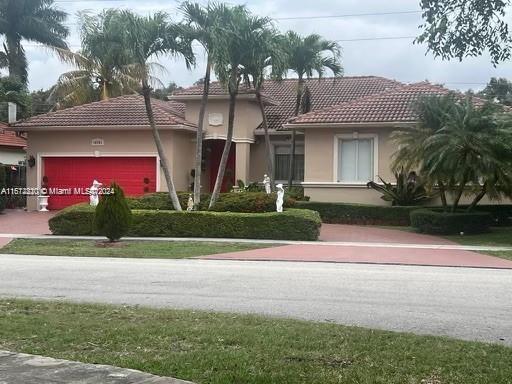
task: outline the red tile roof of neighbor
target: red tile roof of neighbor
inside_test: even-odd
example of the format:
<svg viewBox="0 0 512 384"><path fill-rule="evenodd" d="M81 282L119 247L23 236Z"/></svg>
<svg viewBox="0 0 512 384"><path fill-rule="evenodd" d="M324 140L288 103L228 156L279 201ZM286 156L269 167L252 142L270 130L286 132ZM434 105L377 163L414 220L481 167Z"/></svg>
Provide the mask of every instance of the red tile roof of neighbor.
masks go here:
<svg viewBox="0 0 512 384"><path fill-rule="evenodd" d="M22 148L26 147L26 138L18 136L15 132L6 130L9 128L7 124L0 123L0 146L7 147L11 147Z"/></svg>
<svg viewBox="0 0 512 384"><path fill-rule="evenodd" d="M370 123L393 122L412 122L416 121L418 117L413 104L422 96L431 95L442 95L454 92L439 85L434 85L427 82L420 82L399 87L385 91L372 95L311 112L289 120L289 126L291 127L295 124L302 125L306 124L343 123ZM479 105L483 103L483 99L473 98L474 102Z"/></svg>
<svg viewBox="0 0 512 384"><path fill-rule="evenodd" d="M12 124L13 128L20 129L36 127L79 127L112 126L133 126L148 127L149 125L143 97L139 95L127 95L106 100L69 108L32 117ZM159 100L153 99L152 104L155 120L157 126L184 126L195 128L195 124L185 120L184 115L184 104L173 102L166 102Z"/></svg>
<svg viewBox="0 0 512 384"><path fill-rule="evenodd" d="M306 79L305 82L311 92L312 110L317 110L337 104L353 100L370 95L382 92L391 88L403 86L404 84L397 81L375 76L350 76L338 78ZM297 79L286 79L281 81L268 80L264 83L263 92L270 99L276 101L278 105L267 105L265 109L270 130L279 130L294 115L296 98ZM174 93L173 96L197 96L202 94L203 86L195 86ZM226 95L226 90L217 82L212 82L210 89L210 95ZM241 91L245 93L249 92L246 87L242 86Z"/></svg>

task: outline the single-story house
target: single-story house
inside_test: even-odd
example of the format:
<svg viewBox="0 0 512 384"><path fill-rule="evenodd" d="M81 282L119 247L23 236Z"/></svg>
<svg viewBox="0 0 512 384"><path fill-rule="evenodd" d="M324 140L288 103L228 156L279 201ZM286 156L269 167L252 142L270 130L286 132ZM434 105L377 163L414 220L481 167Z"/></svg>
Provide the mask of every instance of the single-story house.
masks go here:
<svg viewBox="0 0 512 384"><path fill-rule="evenodd" d="M15 166L16 167L24 163L26 154L25 149L26 145L26 139L23 137L10 130L8 125L0 122L0 164Z"/></svg>
<svg viewBox="0 0 512 384"><path fill-rule="evenodd" d="M290 149L290 129L296 129L297 139L295 183L301 183L312 200L321 201L384 204L376 191L366 189L367 180L377 180L377 175L391 180L390 159L396 147L390 140L390 134L396 128L414 125L417 119L412 103L422 95L448 93L449 89L428 83L406 84L380 77L363 76L306 80L312 96L312 112L293 119L297 80L267 81L263 90L275 164L275 180L284 182L287 178ZM60 190L49 198L50 209L58 209L77 202L87 200L87 196L67 192L74 188L88 188L95 179L106 185L115 179L130 196L167 189L146 115L143 98L137 95L129 95L49 113L14 123L12 129L27 133L27 185L39 188L43 183ZM176 188L183 191L190 190L192 180L191 171L194 166L196 131L202 92L202 86L195 86L175 93L168 102L153 100L155 117L170 164ZM227 167L225 189L240 179L246 183L262 181L266 170L264 133L261 127L262 119L253 90L242 87L237 101L232 149ZM226 135L229 96L219 83L212 83L205 123L202 188L205 192L212 191ZM36 210L36 198L28 198L28 209Z"/></svg>

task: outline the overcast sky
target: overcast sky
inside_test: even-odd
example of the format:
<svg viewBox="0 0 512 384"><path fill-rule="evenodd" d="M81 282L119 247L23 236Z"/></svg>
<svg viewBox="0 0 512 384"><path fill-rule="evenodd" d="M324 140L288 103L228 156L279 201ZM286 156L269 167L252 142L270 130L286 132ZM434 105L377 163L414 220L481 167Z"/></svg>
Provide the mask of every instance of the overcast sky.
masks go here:
<svg viewBox="0 0 512 384"><path fill-rule="evenodd" d="M403 0L345 0L341 1L325 0L308 1L304 0L249 0L245 1L231 0L230 3L245 4L256 14L276 18L276 26L283 31L292 29L302 34L317 33L330 40L339 40L343 50L343 63L346 75L376 75L394 79L404 82L415 82L427 79L436 83L444 83L447 87L455 89L481 89L492 76L512 78L512 68L509 62L494 68L487 56L467 59L462 62L456 60L443 61L427 54L425 46L413 44L413 38L409 38L418 34L418 26L421 22L419 1ZM176 11L177 2L172 0L56 0L57 6L70 14L68 24L72 32L69 41L71 48L77 51L79 42L75 16L77 11L88 9L95 13L105 8L120 8L131 9L141 14L147 14L161 10L167 11L178 21L179 15ZM42 48L29 44L25 44L30 64L29 71L30 90L48 88L54 84L60 74L72 68L59 62L57 58ZM165 59L159 61L167 67L168 73L158 76L166 83L173 81L182 86L187 86L203 76L204 68L204 57L199 50L197 67L191 71L187 70L182 62ZM395 12L407 12L408 10L417 12L388 15L364 15L333 18L280 19L290 17L305 17ZM406 37L408 38L370 40L371 38Z"/></svg>

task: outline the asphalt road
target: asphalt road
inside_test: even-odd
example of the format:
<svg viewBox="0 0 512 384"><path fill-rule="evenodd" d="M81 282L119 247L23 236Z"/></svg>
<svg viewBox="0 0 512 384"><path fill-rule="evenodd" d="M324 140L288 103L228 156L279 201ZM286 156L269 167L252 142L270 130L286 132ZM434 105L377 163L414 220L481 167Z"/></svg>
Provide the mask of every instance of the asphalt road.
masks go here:
<svg viewBox="0 0 512 384"><path fill-rule="evenodd" d="M0 296L124 304L135 304L157 307L186 308L282 316L422 334L446 335L462 339L495 342L512 346L512 270L362 265L321 263L262 262L80 258L7 255L0 255Z"/></svg>

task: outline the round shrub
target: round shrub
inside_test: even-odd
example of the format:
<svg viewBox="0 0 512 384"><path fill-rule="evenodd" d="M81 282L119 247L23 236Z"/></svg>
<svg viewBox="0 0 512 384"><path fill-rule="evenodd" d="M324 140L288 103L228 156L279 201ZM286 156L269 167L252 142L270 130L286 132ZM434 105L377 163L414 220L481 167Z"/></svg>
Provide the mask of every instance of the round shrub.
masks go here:
<svg viewBox="0 0 512 384"><path fill-rule="evenodd" d="M106 236L111 242L119 240L122 237L128 233L132 220L132 213L126 201L123 190L115 183L112 183L110 187L112 193L103 196L95 210L94 225L99 234Z"/></svg>
<svg viewBox="0 0 512 384"><path fill-rule="evenodd" d="M431 209L420 209L411 212L410 216L411 220L411 225L422 233L435 234L440 234L444 235L464 233L469 234L482 233L488 231L492 221L492 215L487 212L456 212L454 213Z"/></svg>

